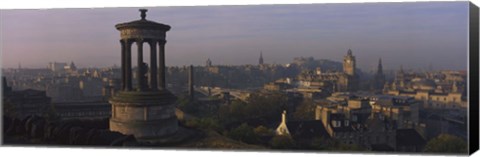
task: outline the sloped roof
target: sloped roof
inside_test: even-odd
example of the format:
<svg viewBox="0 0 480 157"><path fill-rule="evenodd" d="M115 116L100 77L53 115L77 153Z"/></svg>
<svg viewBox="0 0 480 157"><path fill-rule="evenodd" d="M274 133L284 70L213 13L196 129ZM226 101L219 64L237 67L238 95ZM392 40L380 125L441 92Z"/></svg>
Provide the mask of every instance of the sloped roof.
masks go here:
<svg viewBox="0 0 480 157"><path fill-rule="evenodd" d="M147 10L145 9L141 9L139 10L141 13L141 18L140 20L130 21L132 22L121 23L114 26L119 30L130 28L145 29L154 29L167 31L170 30L171 27L168 25L159 23L152 21L146 20L146 14Z"/></svg>
<svg viewBox="0 0 480 157"><path fill-rule="evenodd" d="M397 147L398 146L422 146L426 144L426 140L414 129L398 129L396 132Z"/></svg>
<svg viewBox="0 0 480 157"><path fill-rule="evenodd" d="M328 133L324 127L322 122L318 120L307 120L303 121L291 121L287 122L287 124L290 134L295 138L306 138L321 137L329 138L329 134Z"/></svg>
<svg viewBox="0 0 480 157"><path fill-rule="evenodd" d="M114 26L118 29L116 30L120 30L128 28L132 28L147 29L156 29L168 31L171 27L168 25L155 22L144 19L140 19L142 20L137 20L129 22L117 24L117 25Z"/></svg>

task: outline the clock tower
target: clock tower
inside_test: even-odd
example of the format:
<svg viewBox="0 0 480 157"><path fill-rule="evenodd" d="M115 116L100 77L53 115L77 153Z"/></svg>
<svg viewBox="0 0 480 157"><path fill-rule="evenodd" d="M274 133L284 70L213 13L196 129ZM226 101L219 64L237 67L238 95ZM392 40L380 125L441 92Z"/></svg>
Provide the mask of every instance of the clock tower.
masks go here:
<svg viewBox="0 0 480 157"><path fill-rule="evenodd" d="M357 74L355 73L356 65L355 56L353 56L351 49L349 49L346 56L344 56L343 69L344 73L345 73L351 76L355 76Z"/></svg>

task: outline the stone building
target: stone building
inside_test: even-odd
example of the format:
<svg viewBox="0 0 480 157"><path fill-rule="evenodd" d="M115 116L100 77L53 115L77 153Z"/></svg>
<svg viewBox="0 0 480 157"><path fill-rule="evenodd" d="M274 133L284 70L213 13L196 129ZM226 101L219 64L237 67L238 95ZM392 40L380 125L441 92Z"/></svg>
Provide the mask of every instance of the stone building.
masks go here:
<svg viewBox="0 0 480 157"><path fill-rule="evenodd" d="M390 84L386 83L383 93L396 96L407 96L412 97L423 103L422 107L425 108L448 109L452 109L467 108L466 94L465 90L467 86L465 80L462 78L466 77L457 72L448 71L432 73L405 73L402 67L397 73L394 81Z"/></svg>
<svg viewBox="0 0 480 157"><path fill-rule="evenodd" d="M50 62L47 67L50 70L54 72L65 72L65 68L67 65L67 63L51 62Z"/></svg>
<svg viewBox="0 0 480 157"><path fill-rule="evenodd" d="M120 81L117 79L108 79L105 85L103 86L102 91L102 96L106 97L107 98L108 98L115 95L118 90L120 90Z"/></svg>
<svg viewBox="0 0 480 157"><path fill-rule="evenodd" d="M77 71L77 67L75 65L73 61L70 63L70 64L65 66L64 68L67 72L72 73Z"/></svg>
<svg viewBox="0 0 480 157"><path fill-rule="evenodd" d="M410 110L415 110L404 104L396 104L402 107L392 107L392 104L381 104L378 99L372 98L349 97L346 104L341 100L337 102L333 101L326 103L319 104L316 108L315 119L321 121L323 126L330 137L346 144L351 144L358 145L373 151L397 151L416 152L421 151L425 144L425 140L421 132L418 131L418 126L405 126L401 125L400 121L406 121L414 118L418 118L418 112ZM393 99L388 99L396 103L402 103L403 100L394 101ZM409 143L408 141L421 141L414 144ZM409 103L407 100L403 103Z"/></svg>
<svg viewBox="0 0 480 157"><path fill-rule="evenodd" d="M428 108L447 109L463 108L467 108L468 104L462 97L462 94L453 92L449 93L439 93L428 91L406 91L397 90L393 91L390 91L387 93L392 95L399 96L406 96L413 97L423 103L422 107L426 109Z"/></svg>
<svg viewBox="0 0 480 157"><path fill-rule="evenodd" d="M356 70L356 61L355 57L350 49L349 49L346 56L344 56L343 65L343 72L324 72L320 69L318 69L314 72L305 72L299 75L298 78L300 85L308 88L312 85L322 85L321 89L325 91L330 91L331 93L336 92L348 92L346 91L352 92L358 90L359 82L359 77Z"/></svg>
<svg viewBox="0 0 480 157"><path fill-rule="evenodd" d="M455 90L447 91L441 91L435 90L437 87L433 81L423 80L425 81L420 81L409 83L412 84L412 88L403 89L393 88L384 92L387 94L397 96L407 96L412 97L419 101L423 103L422 107L425 108L454 109L455 108L467 108L467 104L468 104L464 95L456 89L456 83L454 82L451 88Z"/></svg>
<svg viewBox="0 0 480 157"><path fill-rule="evenodd" d="M284 90L292 88L293 86L287 83L276 81L275 82L271 82L264 85L263 88L263 89L271 91L284 91Z"/></svg>
<svg viewBox="0 0 480 157"><path fill-rule="evenodd" d="M7 82L5 77L2 77L2 86L3 90L2 95L2 105L4 114L13 114L13 116L22 117L33 115L41 115L46 113L50 109L51 103L51 98L47 96L45 91L41 91L37 90L29 89L17 91L8 86L6 82Z"/></svg>
<svg viewBox="0 0 480 157"><path fill-rule="evenodd" d="M391 97L387 96L383 97L377 96L372 96L372 114L379 113L383 116L391 119L396 121L396 125L400 128L413 128L419 124L419 111L420 103L412 97L399 96Z"/></svg>

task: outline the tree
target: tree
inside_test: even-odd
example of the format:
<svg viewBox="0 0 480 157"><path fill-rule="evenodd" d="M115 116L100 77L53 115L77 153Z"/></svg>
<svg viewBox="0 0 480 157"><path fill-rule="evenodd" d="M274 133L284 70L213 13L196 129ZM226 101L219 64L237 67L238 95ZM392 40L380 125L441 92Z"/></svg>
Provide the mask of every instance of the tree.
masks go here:
<svg viewBox="0 0 480 157"><path fill-rule="evenodd" d="M277 119L279 115L281 115L282 111L285 109L287 102L287 96L283 93L277 92L279 93L257 93L251 94L249 98L248 99L248 103L246 111L250 117L248 118L258 118L273 119Z"/></svg>
<svg viewBox="0 0 480 157"><path fill-rule="evenodd" d="M277 135L279 136L274 136L271 141L271 144L272 148L281 149L291 149L295 148L295 143L293 139L289 136L281 135Z"/></svg>
<svg viewBox="0 0 480 157"><path fill-rule="evenodd" d="M466 153L468 152L467 147L468 149L468 146L466 142L460 138L452 135L446 134L440 134L440 135L430 140L426 145L424 149L425 152L447 153Z"/></svg>
<svg viewBox="0 0 480 157"><path fill-rule="evenodd" d="M228 123L241 121L248 117L246 112L245 111L245 107L247 104L243 102L234 100L230 105L228 105L220 106L218 111L219 113L219 117L222 123L224 124L228 124Z"/></svg>
<svg viewBox="0 0 480 157"><path fill-rule="evenodd" d="M240 101L233 101L230 105L224 106L219 107L219 116L223 124L235 122L241 122L250 119L278 119L278 117L282 112L286 105L287 101L287 96L282 93L253 93L248 97L247 103Z"/></svg>
<svg viewBox="0 0 480 157"><path fill-rule="evenodd" d="M190 114L195 112L195 110L191 104L191 103L187 97L183 96L182 96L177 99L177 103L179 108L180 109L185 112Z"/></svg>
<svg viewBox="0 0 480 157"><path fill-rule="evenodd" d="M298 106L297 106L295 111L293 114L294 118L298 120L313 120L315 117L315 111L316 105L315 107L314 103L312 99L306 99Z"/></svg>
<svg viewBox="0 0 480 157"><path fill-rule="evenodd" d="M219 123L217 119L209 118L202 118L198 119L195 119L189 120L186 122L186 126L198 128L205 129L210 129L214 130L218 132L221 132L223 129L221 125Z"/></svg>
<svg viewBox="0 0 480 157"><path fill-rule="evenodd" d="M324 150L328 149L333 146L333 140L325 138L326 137L316 137L312 140L311 145L311 147L318 150Z"/></svg>
<svg viewBox="0 0 480 157"><path fill-rule="evenodd" d="M5 99L3 99L2 108L3 106L3 114L9 116L14 117L18 114L14 104L9 101Z"/></svg>
<svg viewBox="0 0 480 157"><path fill-rule="evenodd" d="M254 129L255 134L258 136L272 136L274 135L273 130L269 129L262 125L259 126Z"/></svg>
<svg viewBox="0 0 480 157"><path fill-rule="evenodd" d="M227 133L227 136L230 138L243 142L253 144L251 143L256 143L258 142L258 138L254 132L253 128L246 124L247 123L242 123L241 125L234 129L233 129Z"/></svg>

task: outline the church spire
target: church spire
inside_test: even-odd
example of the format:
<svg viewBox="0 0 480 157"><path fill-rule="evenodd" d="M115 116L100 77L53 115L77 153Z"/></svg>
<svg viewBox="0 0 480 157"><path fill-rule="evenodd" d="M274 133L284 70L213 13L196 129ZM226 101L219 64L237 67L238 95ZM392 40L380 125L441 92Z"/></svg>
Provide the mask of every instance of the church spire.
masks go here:
<svg viewBox="0 0 480 157"><path fill-rule="evenodd" d="M277 135L281 135L290 136L290 133L287 127L286 122L287 124L286 115L286 111L284 110L282 114L282 120L278 127L277 126L276 133Z"/></svg>
<svg viewBox="0 0 480 157"><path fill-rule="evenodd" d="M212 62L209 57L206 62L206 66L208 67L212 66Z"/></svg>
<svg viewBox="0 0 480 157"><path fill-rule="evenodd" d="M74 71L78 70L77 69L77 68L72 60L70 64L70 69Z"/></svg>
<svg viewBox="0 0 480 157"><path fill-rule="evenodd" d="M379 57L377 72L374 79L374 83L373 85L374 89L378 90L379 91L383 89L385 85L385 75L383 73L383 69L381 57L380 59Z"/></svg>
<svg viewBox="0 0 480 157"><path fill-rule="evenodd" d="M382 62L381 58L379 58L377 72L377 74L383 74L383 69Z"/></svg>
<svg viewBox="0 0 480 157"><path fill-rule="evenodd" d="M260 51L259 65L263 65L263 58L262 51Z"/></svg>

